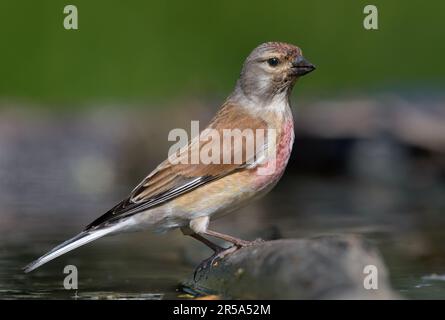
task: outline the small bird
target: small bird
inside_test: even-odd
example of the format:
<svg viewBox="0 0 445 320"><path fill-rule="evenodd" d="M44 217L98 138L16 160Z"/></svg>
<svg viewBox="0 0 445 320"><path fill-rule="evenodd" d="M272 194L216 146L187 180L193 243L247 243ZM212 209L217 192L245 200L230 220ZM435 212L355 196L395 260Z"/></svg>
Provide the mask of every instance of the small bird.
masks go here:
<svg viewBox="0 0 445 320"><path fill-rule="evenodd" d="M245 145L230 144L232 155L243 154L242 160L219 163L205 163L199 162L187 163L171 161L170 157L159 165L131 192L129 196L90 224L80 233L56 247L24 268L24 272L29 272L65 253L104 236L127 231L149 230L161 232L180 228L184 235L188 235L202 242L214 251L212 258L230 253L237 249L254 243L208 229L210 220L220 217L265 194L277 183L283 174L291 153L294 137L293 119L290 107L289 98L292 88L298 78L314 70L314 66L303 57L301 49L293 45L279 42L268 42L260 45L253 50L244 62L240 76L233 91L226 100L206 129L175 154L180 159L183 155L188 155L197 147L201 150L200 142L221 143L219 139L209 140L209 129L221 133L222 140L227 138L223 131L229 129L252 130L256 136L259 129L276 132L272 139L265 139L253 154L247 152ZM223 248L209 240L208 237L218 238L233 244L230 248ZM269 166L274 169L267 174L260 172ZM274 145L274 153L268 151Z"/></svg>

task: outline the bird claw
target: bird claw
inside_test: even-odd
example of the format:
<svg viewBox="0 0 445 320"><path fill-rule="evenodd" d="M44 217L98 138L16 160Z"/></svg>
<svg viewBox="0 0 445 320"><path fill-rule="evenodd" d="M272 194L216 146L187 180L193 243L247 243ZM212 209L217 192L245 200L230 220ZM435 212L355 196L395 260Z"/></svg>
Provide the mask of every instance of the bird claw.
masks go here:
<svg viewBox="0 0 445 320"><path fill-rule="evenodd" d="M228 248L223 249L214 253L213 255L206 259L201 262L197 267L194 272L194 281L198 281L196 276L203 271L207 269L209 269L215 266L216 266L216 261L223 258L227 255L234 252L240 248L239 246L235 245Z"/></svg>
<svg viewBox="0 0 445 320"><path fill-rule="evenodd" d="M244 247L254 246L266 242L259 238L253 241L249 241L241 240L233 245L233 246L216 251L213 255L206 259L201 262L197 267L194 272L194 281L197 281L197 275L203 271L211 268L216 266L216 261L223 258L227 255L232 253Z"/></svg>

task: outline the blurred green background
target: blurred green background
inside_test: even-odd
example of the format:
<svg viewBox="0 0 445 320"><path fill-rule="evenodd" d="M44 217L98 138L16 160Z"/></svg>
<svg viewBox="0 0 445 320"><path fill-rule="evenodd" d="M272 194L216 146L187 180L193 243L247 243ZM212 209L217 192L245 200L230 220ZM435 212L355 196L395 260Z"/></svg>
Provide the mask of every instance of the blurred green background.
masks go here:
<svg viewBox="0 0 445 320"><path fill-rule="evenodd" d="M305 95L330 95L345 91L355 91L443 87L445 80L445 48L443 18L445 10L445 1L351 1L347 0L277 1L118 1L114 0L74 1L43 0L39 1L2 0L0 4L0 36L2 43L0 54L0 97L13 99L18 98L48 106L59 107L72 102L112 100L123 101L161 101L192 96L217 96L223 98L232 88L240 70L241 64L252 48L265 41L285 41L301 46L308 59L319 67L309 81L303 81L296 91ZM379 10L379 31L368 31L362 27L365 4L375 4ZM64 30L63 25L63 7L68 4L76 5L79 12L79 30Z"/></svg>

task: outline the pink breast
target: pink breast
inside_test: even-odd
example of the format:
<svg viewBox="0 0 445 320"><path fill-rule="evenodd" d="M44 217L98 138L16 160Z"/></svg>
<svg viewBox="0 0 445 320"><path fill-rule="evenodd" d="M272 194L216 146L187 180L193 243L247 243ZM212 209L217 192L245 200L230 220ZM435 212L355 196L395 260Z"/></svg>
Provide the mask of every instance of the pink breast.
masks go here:
<svg viewBox="0 0 445 320"><path fill-rule="evenodd" d="M276 155L275 162L272 160L255 169L255 183L256 187L261 188L266 186L279 180L283 173L286 167L291 153L294 137L294 133L293 120L291 119L285 122L283 129L277 143L276 150ZM268 174L264 175L265 170L264 169L266 166L272 170L267 171Z"/></svg>

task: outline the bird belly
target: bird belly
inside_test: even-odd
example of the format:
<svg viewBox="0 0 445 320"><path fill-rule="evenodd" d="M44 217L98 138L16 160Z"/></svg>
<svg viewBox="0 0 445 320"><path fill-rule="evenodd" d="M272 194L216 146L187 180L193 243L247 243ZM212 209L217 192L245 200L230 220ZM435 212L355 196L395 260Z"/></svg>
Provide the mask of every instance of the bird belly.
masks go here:
<svg viewBox="0 0 445 320"><path fill-rule="evenodd" d="M188 221L203 216L210 216L210 218L214 218L237 209L247 202L255 195L256 191L251 182L252 178L247 172L239 172L220 179L203 186L193 191L179 197L171 202L170 207L173 215Z"/></svg>

